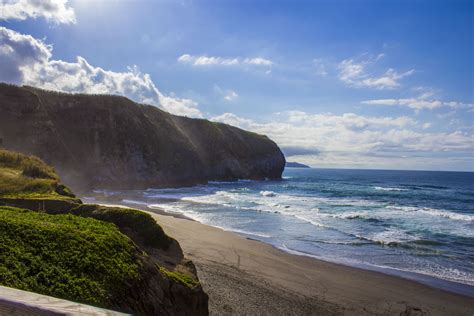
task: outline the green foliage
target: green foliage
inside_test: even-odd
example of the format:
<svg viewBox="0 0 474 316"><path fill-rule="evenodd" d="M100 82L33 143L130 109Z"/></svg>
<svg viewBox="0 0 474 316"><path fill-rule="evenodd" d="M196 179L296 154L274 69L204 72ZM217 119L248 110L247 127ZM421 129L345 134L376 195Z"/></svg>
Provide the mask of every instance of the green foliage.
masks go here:
<svg viewBox="0 0 474 316"><path fill-rule="evenodd" d="M56 179L54 175L49 170L42 168L42 166L38 164L33 163L27 164L29 165L24 166L22 174L24 176L33 178L52 179Z"/></svg>
<svg viewBox="0 0 474 316"><path fill-rule="evenodd" d="M75 196L75 194L66 186L62 184L58 184L55 189L55 192L59 194L60 195L66 196L74 198Z"/></svg>
<svg viewBox="0 0 474 316"><path fill-rule="evenodd" d="M133 243L112 224L103 222L90 218L84 218L72 215L51 215L9 207L0 207L0 285L12 287L85 303L101 306L106 306L108 301L115 296L119 296L126 285L139 277L140 262Z"/></svg>
<svg viewBox="0 0 474 316"><path fill-rule="evenodd" d="M38 158L33 156L28 156L14 152L0 149L0 167L3 167L21 170L23 176L34 178L48 179L55 180L59 180L58 176L52 167L48 166L48 165Z"/></svg>
<svg viewBox="0 0 474 316"><path fill-rule="evenodd" d="M164 267L162 266L157 266L159 269L160 273L161 273L165 276L190 288L194 288L195 286L199 285L199 282L195 280L191 277L177 271L170 271Z"/></svg>
<svg viewBox="0 0 474 316"><path fill-rule="evenodd" d="M33 156L28 156L14 152L0 149L0 197L17 198L54 198L58 199L71 198L75 197L68 187L58 183L59 178L54 169L46 164L41 160Z"/></svg>
<svg viewBox="0 0 474 316"><path fill-rule="evenodd" d="M87 217L92 217L96 219L113 223L118 226L121 231L131 237L136 243L150 247L154 247L163 249L167 249L173 240L165 234L163 230L150 215L142 211L133 209L114 207L109 207L97 205L83 204L71 210L71 214Z"/></svg>
<svg viewBox="0 0 474 316"><path fill-rule="evenodd" d="M54 191L55 181L47 179L33 179L25 177L21 175L16 175L12 176L4 169L0 167L0 196L13 195L15 196L26 195L33 193L40 195L48 194Z"/></svg>

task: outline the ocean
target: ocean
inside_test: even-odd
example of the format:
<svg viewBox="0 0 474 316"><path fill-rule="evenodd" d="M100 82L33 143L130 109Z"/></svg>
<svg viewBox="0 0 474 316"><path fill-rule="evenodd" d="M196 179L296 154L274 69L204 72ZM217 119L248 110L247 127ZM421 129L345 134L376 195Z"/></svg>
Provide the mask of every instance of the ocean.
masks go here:
<svg viewBox="0 0 474 316"><path fill-rule="evenodd" d="M247 237L268 243L287 252L401 276L439 287L474 296L474 173L454 172L367 170L315 169L287 168L284 172L282 181L258 181L214 182L193 187L172 189L151 189L140 191L96 191L97 196L120 197L122 203L159 208L169 212L179 213L203 223L241 234Z"/></svg>

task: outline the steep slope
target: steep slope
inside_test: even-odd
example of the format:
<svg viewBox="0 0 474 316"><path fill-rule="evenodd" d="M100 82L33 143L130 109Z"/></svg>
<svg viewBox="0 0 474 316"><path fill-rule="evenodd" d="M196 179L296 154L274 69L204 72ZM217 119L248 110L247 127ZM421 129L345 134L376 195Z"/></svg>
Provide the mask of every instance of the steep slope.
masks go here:
<svg viewBox="0 0 474 316"><path fill-rule="evenodd" d="M98 188L135 188L191 185L214 180L258 179L280 179L286 160L277 145L265 136L249 132L227 125L200 119L193 119L172 115L152 106L137 104L124 97L97 95L69 94L46 91L30 87L22 87L0 84L0 137L5 148L36 155L55 167L65 183L75 188L85 189Z"/></svg>
<svg viewBox="0 0 474 316"><path fill-rule="evenodd" d="M185 258L177 241L167 235L150 215L138 210L83 204L68 188L61 184L54 170L39 159L0 149L0 285L12 287L138 315L208 315L207 296L202 290L193 263Z"/></svg>

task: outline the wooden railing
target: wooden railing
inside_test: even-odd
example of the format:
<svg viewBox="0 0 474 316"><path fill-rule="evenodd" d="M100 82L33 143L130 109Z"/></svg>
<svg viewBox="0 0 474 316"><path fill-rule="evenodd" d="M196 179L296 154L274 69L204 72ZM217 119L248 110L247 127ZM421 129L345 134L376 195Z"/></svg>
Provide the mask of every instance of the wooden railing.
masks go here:
<svg viewBox="0 0 474 316"><path fill-rule="evenodd" d="M92 315L97 316L123 316L128 315L122 313L73 302L48 296L16 289L0 286L0 316L31 316L33 315L44 316L75 315L86 316Z"/></svg>

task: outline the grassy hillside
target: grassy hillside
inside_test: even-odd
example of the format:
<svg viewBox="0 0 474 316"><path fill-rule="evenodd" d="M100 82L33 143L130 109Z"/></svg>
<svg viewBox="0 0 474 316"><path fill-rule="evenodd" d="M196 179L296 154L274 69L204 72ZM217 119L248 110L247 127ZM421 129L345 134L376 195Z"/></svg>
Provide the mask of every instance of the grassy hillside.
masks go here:
<svg viewBox="0 0 474 316"><path fill-rule="evenodd" d="M193 269L186 268L190 265L184 258L179 244L167 235L150 215L139 210L82 204L67 187L61 184L55 170L39 159L0 149L0 285L7 286L140 315L174 314L178 311L190 314L207 315L207 295L203 292Z"/></svg>

